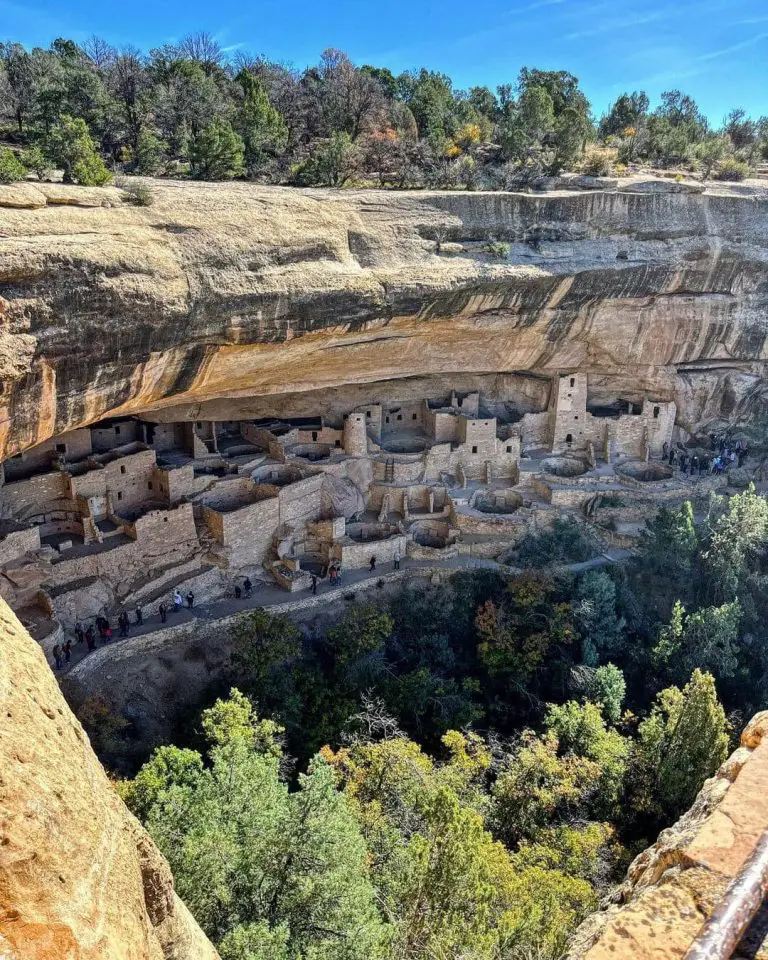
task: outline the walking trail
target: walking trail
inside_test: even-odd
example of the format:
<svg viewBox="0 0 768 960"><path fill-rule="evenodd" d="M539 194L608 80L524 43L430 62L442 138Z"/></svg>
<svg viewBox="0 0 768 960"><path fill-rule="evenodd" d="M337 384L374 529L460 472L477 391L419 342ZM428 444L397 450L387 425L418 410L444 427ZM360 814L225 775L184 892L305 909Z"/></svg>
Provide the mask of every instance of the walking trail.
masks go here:
<svg viewBox="0 0 768 960"><path fill-rule="evenodd" d="M228 598L188 608L184 607L177 613L169 611L166 624L162 623L159 615L146 616L141 627L132 622L128 638L119 637L116 617L112 620L113 634L110 646L166 628L200 620L213 621L244 611L263 608L279 613L282 608L293 606L297 600L311 597L308 590L299 594L290 594L280 587L264 583L257 583L250 597ZM317 597L331 603L356 585L377 580L385 574L390 581L393 577L393 563L378 565L373 573L367 568L345 571L339 586L331 586L327 580L318 582ZM403 559L400 565L400 579L408 579L408 570L431 568L463 570L482 569L509 569L492 560L461 556L438 562ZM632 555L630 550L613 548L590 560L554 568L556 572L579 572L625 561ZM73 642L71 660L58 674L65 674L88 655L86 645ZM97 638L98 650L105 646Z"/></svg>

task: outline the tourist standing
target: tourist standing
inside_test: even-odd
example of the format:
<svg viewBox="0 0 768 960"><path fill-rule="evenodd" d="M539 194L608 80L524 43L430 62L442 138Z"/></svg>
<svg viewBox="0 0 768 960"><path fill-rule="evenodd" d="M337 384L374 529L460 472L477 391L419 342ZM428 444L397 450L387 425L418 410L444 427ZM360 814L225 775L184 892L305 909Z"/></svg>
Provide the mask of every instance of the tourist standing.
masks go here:
<svg viewBox="0 0 768 960"><path fill-rule="evenodd" d="M120 636L124 638L128 636L129 620L127 613L123 610L118 617L118 623L120 631Z"/></svg>
<svg viewBox="0 0 768 960"><path fill-rule="evenodd" d="M77 622L74 629L75 634L78 644L83 644L85 637L84 633L81 623Z"/></svg>
<svg viewBox="0 0 768 960"><path fill-rule="evenodd" d="M174 593L173 600L174 606L174 610L177 614L182 609L183 605L183 599L178 589Z"/></svg>
<svg viewBox="0 0 768 960"><path fill-rule="evenodd" d="M160 614L161 623L166 623L167 619L167 609L165 603L161 601L158 608L159 616Z"/></svg>
<svg viewBox="0 0 768 960"><path fill-rule="evenodd" d="M53 649L53 653L55 664L56 670L61 670L63 666L63 661L61 648L59 644L56 644Z"/></svg>
<svg viewBox="0 0 768 960"><path fill-rule="evenodd" d="M317 576L313 574L311 578L311 591L313 595L317 595L317 589L318 583Z"/></svg>
<svg viewBox="0 0 768 960"><path fill-rule="evenodd" d="M370 564L370 573L375 572L376 566L376 556L372 555L369 562Z"/></svg>
<svg viewBox="0 0 768 960"><path fill-rule="evenodd" d="M63 650L64 658L66 663L70 663L71 659L71 642L69 638L65 638L63 645Z"/></svg>
<svg viewBox="0 0 768 960"><path fill-rule="evenodd" d="M136 619L136 626L143 626L143 613L141 607L137 604L135 611Z"/></svg>
<svg viewBox="0 0 768 960"><path fill-rule="evenodd" d="M95 631L93 625L89 625L85 632L85 636L88 652L92 652L96 648L96 644Z"/></svg>
<svg viewBox="0 0 768 960"><path fill-rule="evenodd" d="M400 562L401 558L400 554L399 549L396 549L394 555L394 569L399 571L400 567Z"/></svg>
<svg viewBox="0 0 768 960"><path fill-rule="evenodd" d="M193 608L194 600L194 594L191 590L186 594L187 605L190 610Z"/></svg>
<svg viewBox="0 0 768 960"><path fill-rule="evenodd" d="M251 596L252 588L252 583L250 579L246 577L243 584L245 592L247 598Z"/></svg>

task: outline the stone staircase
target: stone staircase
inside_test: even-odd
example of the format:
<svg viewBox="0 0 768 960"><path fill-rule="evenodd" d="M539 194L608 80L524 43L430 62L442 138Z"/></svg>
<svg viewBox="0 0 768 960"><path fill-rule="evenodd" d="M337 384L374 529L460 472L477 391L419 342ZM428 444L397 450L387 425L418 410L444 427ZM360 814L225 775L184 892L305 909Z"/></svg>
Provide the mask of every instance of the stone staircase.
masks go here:
<svg viewBox="0 0 768 960"><path fill-rule="evenodd" d="M768 164L759 164L756 169L755 177L758 179L768 180Z"/></svg>

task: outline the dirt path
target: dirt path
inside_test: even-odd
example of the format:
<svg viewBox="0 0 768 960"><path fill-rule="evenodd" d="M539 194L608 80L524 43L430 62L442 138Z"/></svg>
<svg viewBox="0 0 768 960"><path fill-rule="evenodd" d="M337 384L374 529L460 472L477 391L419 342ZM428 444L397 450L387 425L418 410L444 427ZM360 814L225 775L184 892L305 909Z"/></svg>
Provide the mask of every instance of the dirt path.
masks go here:
<svg viewBox="0 0 768 960"><path fill-rule="evenodd" d="M108 645L114 645L170 627L199 620L214 621L237 613L262 607L275 612L294 604L296 600L310 597L309 591L303 591L300 595L288 593L279 586L265 585L257 586L249 599L244 596L239 599L229 598L168 614L166 623L162 622L159 615L145 617L141 627L132 622L128 638L119 638L116 619L113 624L113 638ZM329 603L338 599L340 595L361 583L378 580L385 573L390 579L394 571L392 562L378 566L373 573L367 568L345 571L340 586L332 586L326 581L319 582L317 596ZM457 570L492 569L509 569L492 560L460 556L439 563L406 559L401 560L399 573L402 580L408 580L408 571L435 567ZM611 549L592 559L555 568L555 572L580 572L627 560L632 555L628 549ZM64 675L89 654L85 645L73 642L71 660L58 674ZM97 650L106 645L98 641Z"/></svg>

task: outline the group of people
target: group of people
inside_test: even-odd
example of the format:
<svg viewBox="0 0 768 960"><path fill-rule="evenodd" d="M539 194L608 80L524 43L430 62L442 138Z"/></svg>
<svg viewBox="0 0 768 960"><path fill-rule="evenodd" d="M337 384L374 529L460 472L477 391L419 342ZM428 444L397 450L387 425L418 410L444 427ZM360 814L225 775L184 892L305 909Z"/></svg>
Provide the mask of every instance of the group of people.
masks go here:
<svg viewBox="0 0 768 960"><path fill-rule="evenodd" d="M244 592L246 598L250 598L252 594L253 586L252 582L249 577L245 577L242 588L241 588L239 584L235 583L234 588L234 593L235 599L240 599Z"/></svg>
<svg viewBox="0 0 768 960"><path fill-rule="evenodd" d="M677 467L681 474L692 476L696 474L700 476L707 472L714 474L721 473L729 467L737 463L739 467L743 466L747 453L746 445L737 440L733 448L729 448L727 437L723 436L718 438L713 433L710 437L714 449L718 451L715 457L710 460L707 456L689 455L684 448L677 448L664 442L662 455L671 467Z"/></svg>
<svg viewBox="0 0 768 960"><path fill-rule="evenodd" d="M97 634L102 646L113 639L113 630L109 618L99 614L93 623L84 628L80 621L75 624L74 632L77 646L85 645L88 653L94 651L97 645ZM162 600L157 608L162 623L166 623L168 611L179 612L183 607L186 599L187 608L192 610L195 598L193 591L189 590L184 598L178 589L174 591L172 603L168 605ZM135 619L133 625L129 613L123 609L118 616L117 621L120 638L128 637L132 625L140 627L144 624L142 607L137 604L134 611ZM72 648L71 641L67 636L61 644L56 644L52 651L56 668L60 670L71 662Z"/></svg>
<svg viewBox="0 0 768 960"><path fill-rule="evenodd" d="M97 645L97 633L102 645L109 642L113 636L112 625L107 617L100 615L85 630L79 622L75 625L74 634L78 645L86 644L88 653L95 650ZM195 597L190 589L185 596L176 588L170 605L162 600L157 608L161 623L166 623L169 612L178 613L186 603L188 609L193 609ZM134 610L134 622L126 610L121 611L117 619L120 638L128 637L131 626L141 627L145 623L141 606L137 604ZM53 653L56 669L60 670L71 662L72 644L68 637L63 642L54 646ZM340 562L334 560L328 570L328 578L331 588L341 584L342 567ZM239 584L234 584L234 594L236 599L240 599L244 594L246 598L251 598L253 585L250 579L246 577L241 588ZM376 555L371 555L369 562L369 571L375 573L377 560ZM312 574L311 593L317 595L318 577ZM393 558L395 571L400 569L401 555L396 551Z"/></svg>

